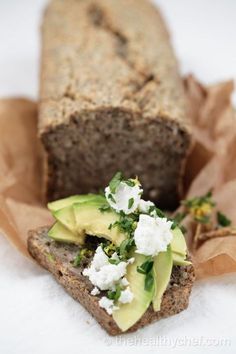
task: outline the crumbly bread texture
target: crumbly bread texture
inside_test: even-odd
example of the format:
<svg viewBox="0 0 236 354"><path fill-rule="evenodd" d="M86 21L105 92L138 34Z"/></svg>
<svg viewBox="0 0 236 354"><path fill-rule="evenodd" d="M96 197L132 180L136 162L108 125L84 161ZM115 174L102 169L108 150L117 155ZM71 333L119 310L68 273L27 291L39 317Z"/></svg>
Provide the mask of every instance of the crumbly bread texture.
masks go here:
<svg viewBox="0 0 236 354"><path fill-rule="evenodd" d="M122 333L112 318L104 309L99 306L98 302L102 294L93 297L90 293L93 287L88 278L82 275L83 269L89 265L91 258L85 258L79 267L74 267L72 263L75 257L78 253L80 247L76 245L59 243L50 239L47 235L48 227L43 227L29 232L28 245L29 254L42 266L52 273L55 278L75 300L79 301L87 310L110 335L118 335ZM139 321L126 332L132 332L157 320L176 314L187 308L191 291L195 276L193 266L191 265L184 267L174 267L172 273L170 283L165 293L164 293L160 312L154 312L151 305ZM91 237L87 239L86 247L93 249L97 246L96 238Z"/></svg>
<svg viewBox="0 0 236 354"><path fill-rule="evenodd" d="M70 195L95 191L106 185L117 170L121 170L128 176L138 175L147 191L145 197L158 201L161 207L175 207L182 190L182 176L186 158L190 145L190 136L186 111L186 102L182 83L166 27L157 9L147 0L52 0L46 10L42 28L43 34L39 129L39 134L46 151L45 174L47 200L53 200Z"/></svg>

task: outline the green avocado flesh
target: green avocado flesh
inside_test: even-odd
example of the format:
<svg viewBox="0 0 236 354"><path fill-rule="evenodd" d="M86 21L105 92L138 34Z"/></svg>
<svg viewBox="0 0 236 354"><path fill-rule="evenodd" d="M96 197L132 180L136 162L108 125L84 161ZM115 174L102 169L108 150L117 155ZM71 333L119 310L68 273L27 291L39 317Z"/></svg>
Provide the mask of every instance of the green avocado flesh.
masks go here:
<svg viewBox="0 0 236 354"><path fill-rule="evenodd" d="M92 235L105 238L117 246L128 237L125 233L121 232L117 226L112 226L121 216L111 209L104 211L99 210L103 205L108 206L106 199L102 195L89 194L87 195L74 196L56 201L48 204L48 208L50 209L56 220L55 224L49 229L48 235L56 241L79 244L84 244L86 235ZM162 252L155 256L153 265L154 285L150 291L145 290L145 275L138 272L136 267L142 265L149 257L133 252L134 263L127 266L127 276L134 298L132 302L127 304L119 304L119 309L114 311L112 316L118 327L123 331L125 331L135 324L143 315L152 302L154 311L159 311L161 307L161 302L165 291L169 283L173 265L186 266L192 263L186 260L187 248L184 236L182 232L179 228L175 228L173 231L173 239L166 252Z"/></svg>
<svg viewBox="0 0 236 354"><path fill-rule="evenodd" d="M72 243L79 244L83 243L83 239L77 235L75 235L59 222L57 221L51 228L48 233L48 236L52 238L57 241L66 242Z"/></svg>
<svg viewBox="0 0 236 354"><path fill-rule="evenodd" d="M50 211L56 211L60 209L64 208L68 206L72 206L75 203L85 202L94 200L99 201L101 201L101 203L106 203L106 200L104 196L96 194L88 194L84 195L76 195L62 199L52 202L48 203L47 206Z"/></svg>
<svg viewBox="0 0 236 354"><path fill-rule="evenodd" d="M158 254L158 255L154 257L154 263L153 267L154 271L154 281L155 287L154 285L155 290L152 302L153 302L153 307L154 311L159 311L161 306L162 297L169 283L170 278L171 276L173 263L172 256L171 248L169 247L168 247L166 252L162 252Z"/></svg>
<svg viewBox="0 0 236 354"><path fill-rule="evenodd" d="M182 232L179 228L177 228L172 231L173 233L173 239L171 243L171 249L172 253L173 265L182 266L186 266L191 264L191 262L185 260L187 255L187 247L186 242L184 236Z"/></svg>
<svg viewBox="0 0 236 354"><path fill-rule="evenodd" d="M58 236L56 233L53 226L49 233L49 236L53 237L55 240L74 243L83 243L86 235L93 235L99 237L104 237L116 245L119 246L122 241L126 238L126 235L119 230L118 227L109 227L119 220L119 215L111 210L103 212L100 209L100 207L107 204L105 198L99 195L88 195L87 200L85 195L82 199L78 200L78 196L73 200L77 200L79 202L72 202L72 197L67 198L67 201L63 200L60 201L55 208L64 205L64 207L51 212L57 221L63 228L57 226ZM65 237L65 229L68 231ZM68 206L65 206L66 202Z"/></svg>
<svg viewBox="0 0 236 354"><path fill-rule="evenodd" d="M99 209L99 203L91 201L93 202L88 202L76 204L73 205L74 212L76 223L76 227L77 231L80 235L82 234L93 235L99 237L103 237L107 239L116 245L119 246L122 241L126 238L126 235L120 231L118 227L112 227L110 226L119 220L119 215L112 211L101 212Z"/></svg>
<svg viewBox="0 0 236 354"><path fill-rule="evenodd" d="M173 265L182 266L187 266L191 264L193 264L189 261L185 260L186 256L178 254L179 253L172 252L173 261Z"/></svg>
<svg viewBox="0 0 236 354"><path fill-rule="evenodd" d="M134 297L131 303L123 304L119 305L119 309L114 311L112 316L118 327L123 331L127 330L139 320L146 311L150 304L153 298L154 290L154 286L150 291L146 291L144 287L145 283L145 275L138 272L137 270L137 266L141 266L147 259L147 257L143 255L135 253L134 256L135 260L133 264L128 265L127 269L127 273L126 277L130 284L130 288L134 296Z"/></svg>
<svg viewBox="0 0 236 354"><path fill-rule="evenodd" d="M76 223L75 218L74 211L72 206L69 206L65 207L56 211L53 211L52 213L56 220L59 222L70 231L75 235L76 235Z"/></svg>
<svg viewBox="0 0 236 354"><path fill-rule="evenodd" d="M173 237L171 244L171 247L172 251L181 255L182 255L186 256L187 248L185 239L183 234L179 227L174 229L173 231L172 229Z"/></svg>

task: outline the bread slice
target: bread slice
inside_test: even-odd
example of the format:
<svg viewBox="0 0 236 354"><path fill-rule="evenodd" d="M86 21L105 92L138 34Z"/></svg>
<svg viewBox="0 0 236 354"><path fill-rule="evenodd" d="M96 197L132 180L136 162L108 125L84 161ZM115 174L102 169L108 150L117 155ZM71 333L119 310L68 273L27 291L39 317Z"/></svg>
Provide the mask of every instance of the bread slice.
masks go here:
<svg viewBox="0 0 236 354"><path fill-rule="evenodd" d="M84 259L83 263L78 267L74 267L72 263L78 252L80 247L76 245L59 243L47 237L48 227L43 227L29 232L28 247L29 252L34 259L42 266L52 273L55 278L73 298L81 303L110 335L118 335L122 333L112 318L104 309L99 306L98 301L102 295L92 296L90 293L93 287L88 278L82 275L82 271L90 262L89 258ZM160 312L154 312L151 305L141 319L134 325L126 332L132 332L142 327L160 319L166 317L176 314L187 308L192 287L195 276L193 266L189 265L184 267L174 267L172 273L170 283L165 293L164 293ZM89 237L86 246L89 248L96 248L96 238Z"/></svg>
<svg viewBox="0 0 236 354"><path fill-rule="evenodd" d="M156 201L162 208L175 206L182 191L182 178L185 161L190 145L190 135L186 110L186 102L182 82L165 24L158 10L147 0L52 0L47 8L43 23L42 44L42 60L39 123L39 133L46 152L45 173L47 200L54 200L71 195L98 191L101 186L105 186L117 170L123 171L128 176L138 175L147 192L144 198Z"/></svg>

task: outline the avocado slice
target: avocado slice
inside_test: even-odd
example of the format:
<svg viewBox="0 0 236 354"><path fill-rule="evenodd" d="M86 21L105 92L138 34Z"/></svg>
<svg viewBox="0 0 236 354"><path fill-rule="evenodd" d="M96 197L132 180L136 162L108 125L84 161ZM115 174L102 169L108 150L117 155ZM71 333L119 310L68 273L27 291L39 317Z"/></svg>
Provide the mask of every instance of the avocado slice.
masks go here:
<svg viewBox="0 0 236 354"><path fill-rule="evenodd" d="M154 296L152 301L153 303L153 307L154 311L159 311L161 307L161 305L162 297L169 283L172 271L172 266L173 264L171 248L169 247L168 247L166 252L161 252L156 256L154 258L154 263L153 267L154 271L154 279L155 289Z"/></svg>
<svg viewBox="0 0 236 354"><path fill-rule="evenodd" d="M173 265L184 266L190 265L192 263L191 262L184 260L186 259L187 251L187 247L186 243L185 238L180 228L176 228L172 231L173 233L173 238L171 244L171 248L173 261Z"/></svg>
<svg viewBox="0 0 236 354"><path fill-rule="evenodd" d="M50 229L48 232L48 236L52 238L57 241L66 242L72 243L70 242L72 242L76 244L83 244L84 240L85 239L81 236L76 235L74 234L65 227L59 222L57 221Z"/></svg>
<svg viewBox="0 0 236 354"><path fill-rule="evenodd" d="M173 230L172 229L173 237L171 244L171 247L172 251L181 255L182 255L186 256L187 250L187 248L185 238L181 230L178 227Z"/></svg>
<svg viewBox="0 0 236 354"><path fill-rule="evenodd" d="M94 194L90 193L92 194L80 195L75 195L65 198L48 203L47 206L50 211L56 211L65 207L73 205L75 203L76 203L95 200L100 201L106 203L106 200L104 196L98 194Z"/></svg>
<svg viewBox="0 0 236 354"><path fill-rule="evenodd" d="M83 235L85 233L89 235L93 235L99 237L103 237L107 239L116 245L119 246L122 241L125 240L126 236L123 232L121 232L117 226L112 227L110 226L119 220L119 215L115 212L111 210L103 212L99 209L102 204L95 201L88 201L90 202L78 203L73 205L74 212L76 223L76 229L78 233Z"/></svg>
<svg viewBox="0 0 236 354"><path fill-rule="evenodd" d="M76 235L76 224L73 207L72 206L68 206L63 208L52 212L53 215L57 221L58 221L70 231L74 234Z"/></svg>
<svg viewBox="0 0 236 354"><path fill-rule="evenodd" d="M126 331L138 321L142 316L145 312L149 306L152 300L154 292L154 287L149 291L145 290L145 275L138 272L137 267L142 265L147 259L147 257L140 254L134 253L133 256L135 260L133 264L129 264L127 268L127 273L126 277L130 284L130 288L134 296L134 297L131 303L123 304L119 305L119 309L113 312L113 318L117 325L122 331Z"/></svg>
<svg viewBox="0 0 236 354"><path fill-rule="evenodd" d="M187 255L182 255L178 253L172 252L173 261L173 265L182 266L187 266L191 264L192 264L192 262L185 260L186 256Z"/></svg>
<svg viewBox="0 0 236 354"><path fill-rule="evenodd" d="M61 209L54 211L52 211L53 216L69 230L76 235L77 231L76 222L74 213L73 204L65 207ZM80 203L90 203L94 202L100 206L104 204L105 204L104 198L100 198L100 195L94 197L94 194L93 197L89 198L92 200L81 201L84 199L82 197L79 202Z"/></svg>

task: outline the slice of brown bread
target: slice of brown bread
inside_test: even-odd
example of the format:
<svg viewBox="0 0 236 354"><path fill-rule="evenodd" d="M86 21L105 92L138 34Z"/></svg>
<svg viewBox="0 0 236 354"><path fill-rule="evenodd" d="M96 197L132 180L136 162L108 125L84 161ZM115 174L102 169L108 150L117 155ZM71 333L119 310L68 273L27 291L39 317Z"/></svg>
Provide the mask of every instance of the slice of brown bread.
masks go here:
<svg viewBox="0 0 236 354"><path fill-rule="evenodd" d="M45 175L48 200L53 200L70 195L97 191L101 186L105 186L117 170L121 170L128 176L138 175L147 192L145 197L159 202L161 207L174 207L182 191L182 176L186 157L190 144L190 136L186 114L186 102L182 83L166 27L158 10L147 0L52 0L47 9L43 23L43 39L40 101L39 134L46 150Z"/></svg>
<svg viewBox="0 0 236 354"><path fill-rule="evenodd" d="M79 267L73 267L73 261L78 253L80 247L76 245L60 243L52 240L47 235L48 227L43 227L29 232L28 245L29 254L42 266L52 273L55 278L75 300L79 301L91 314L106 331L111 335L118 335L122 333L113 320L112 316L108 315L106 311L99 306L98 301L102 295L92 296L90 293L93 287L88 278L82 275L82 271L90 263L90 258L85 258ZM160 312L154 312L151 305L139 321L126 332L132 332L142 327L160 319L176 314L187 308L191 291L195 276L193 266L191 265L184 267L174 267L172 273L170 283L163 297ZM86 246L91 249L96 247L96 238L89 237Z"/></svg>

